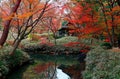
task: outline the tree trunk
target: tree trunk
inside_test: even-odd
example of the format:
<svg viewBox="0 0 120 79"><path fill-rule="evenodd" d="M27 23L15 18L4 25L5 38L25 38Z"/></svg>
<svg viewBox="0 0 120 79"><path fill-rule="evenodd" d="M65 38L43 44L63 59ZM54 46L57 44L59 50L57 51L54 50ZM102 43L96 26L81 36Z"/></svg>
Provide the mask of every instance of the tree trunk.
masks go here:
<svg viewBox="0 0 120 79"><path fill-rule="evenodd" d="M118 34L118 39L117 37L118 42L118 46L120 49L120 34Z"/></svg>
<svg viewBox="0 0 120 79"><path fill-rule="evenodd" d="M54 37L54 44L57 45L56 35L57 34L53 33Z"/></svg>
<svg viewBox="0 0 120 79"><path fill-rule="evenodd" d="M7 39L10 27L10 24L12 20L12 18L10 19L5 21L4 26L3 32L0 40L0 46L3 46ZM12 8L11 13L12 14L16 12L20 4L21 0L17 0L15 6ZM14 17L14 15L11 16Z"/></svg>
<svg viewBox="0 0 120 79"><path fill-rule="evenodd" d="M107 17L105 13L105 8L102 2L102 0L100 0L100 4L102 9L104 20L106 27L105 28L108 34L108 37L110 40L111 45L113 46L113 43L112 36L110 32L108 27L109 27L107 20Z"/></svg>
<svg viewBox="0 0 120 79"><path fill-rule="evenodd" d="M18 47L22 39L18 39L18 41L17 39L13 46L14 47L11 52L10 55L13 55L16 50Z"/></svg>
<svg viewBox="0 0 120 79"><path fill-rule="evenodd" d="M112 20L112 41L113 45L111 46L115 47L115 35L114 22L114 18L115 17L111 16Z"/></svg>

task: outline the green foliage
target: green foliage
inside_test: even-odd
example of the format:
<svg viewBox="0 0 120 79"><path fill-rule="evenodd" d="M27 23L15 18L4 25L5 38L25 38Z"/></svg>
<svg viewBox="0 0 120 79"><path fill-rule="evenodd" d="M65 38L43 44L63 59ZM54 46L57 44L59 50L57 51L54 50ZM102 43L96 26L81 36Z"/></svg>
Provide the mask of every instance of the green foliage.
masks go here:
<svg viewBox="0 0 120 79"><path fill-rule="evenodd" d="M28 54L24 52L19 49L17 49L15 53L13 55L9 55L10 51L13 47L7 46L3 47L0 51L0 77L4 75L7 75L11 69L17 66L20 66L21 65L25 62L29 60L29 58L30 58Z"/></svg>
<svg viewBox="0 0 120 79"><path fill-rule="evenodd" d="M118 53L107 51L100 47L96 47L98 48L92 50L87 54L86 61L86 68L84 72L83 73L83 79L119 79L120 77L120 53Z"/></svg>
<svg viewBox="0 0 120 79"><path fill-rule="evenodd" d="M91 45L91 44L95 45L99 45L103 42L98 40L99 39L91 38L83 38L78 40L80 41L78 42L83 43L87 45Z"/></svg>
<svg viewBox="0 0 120 79"><path fill-rule="evenodd" d="M46 44L41 45L37 44L39 45L28 46L24 48L24 51L28 52L37 53L45 53L52 54L50 53L56 54L54 53L62 54L66 54L66 52L73 53L79 53L80 52L80 48L74 47L76 48L72 47L67 47L60 45L50 46Z"/></svg>
<svg viewBox="0 0 120 79"><path fill-rule="evenodd" d="M28 39L30 39L31 41L32 37L32 34L30 34L32 33L28 34Z"/></svg>
<svg viewBox="0 0 120 79"><path fill-rule="evenodd" d="M1 49L0 50L0 60L3 59L4 56L8 55L8 54L13 47L9 46L5 46Z"/></svg>
<svg viewBox="0 0 120 79"><path fill-rule="evenodd" d="M25 40L22 40L21 45L23 45L23 47L25 47L35 45L39 43L39 41L32 41L27 39L23 39Z"/></svg>
<svg viewBox="0 0 120 79"><path fill-rule="evenodd" d="M56 40L57 44L58 45L62 45L66 43L73 42L77 42L78 40L78 38L77 37L69 36L65 36L67 37L63 37ZM54 41L53 42L54 44Z"/></svg>
<svg viewBox="0 0 120 79"><path fill-rule="evenodd" d="M110 44L111 43L105 42L101 44L101 48L102 47L105 49L111 49L112 47L112 45Z"/></svg>
<svg viewBox="0 0 120 79"><path fill-rule="evenodd" d="M29 59L29 56L24 52L19 49L17 49L15 53L11 56L10 55L8 59L7 57L7 61L11 68L12 67L18 66L23 64L23 62L25 62L28 57Z"/></svg>
<svg viewBox="0 0 120 79"><path fill-rule="evenodd" d="M9 69L7 66L6 62L4 61L0 61L0 78L3 74L6 75L8 73Z"/></svg>
<svg viewBox="0 0 120 79"><path fill-rule="evenodd" d="M77 42L78 40L78 38L73 36L68 36L64 37L61 38L57 39L56 38L57 45L64 45L66 43L73 42ZM23 39L25 40L22 40L21 45L22 43L23 47L33 46L34 44L34 46L39 44L41 42L39 41L32 41L27 39ZM50 41L53 43L54 43L54 39L51 38L51 36L48 37L50 37Z"/></svg>

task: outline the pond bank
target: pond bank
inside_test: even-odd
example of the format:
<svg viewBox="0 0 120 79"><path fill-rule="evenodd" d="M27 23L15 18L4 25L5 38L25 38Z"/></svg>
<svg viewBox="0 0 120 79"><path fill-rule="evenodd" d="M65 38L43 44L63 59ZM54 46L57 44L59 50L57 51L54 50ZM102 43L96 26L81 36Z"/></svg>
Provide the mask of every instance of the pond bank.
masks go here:
<svg viewBox="0 0 120 79"><path fill-rule="evenodd" d="M32 58L34 59L34 63L25 65L17 69L8 75L6 79L17 79L15 78L20 79L30 79L34 78L41 79L43 78L37 78L41 75L40 74L36 74L34 70L33 71L34 67L35 67L40 64L52 62L53 63L57 62L57 63L58 66L63 65L67 67L63 68L65 69L61 68L63 71L64 72L68 74L70 76L74 77L73 74L74 76L77 72L77 75L79 75L78 73L82 70L80 70L81 68L84 69L84 66L83 68L79 65L81 65L78 60L77 57L79 55L67 55L69 56L63 55L55 56L51 55L39 54L31 54ZM69 71L71 70L76 70L74 71Z"/></svg>

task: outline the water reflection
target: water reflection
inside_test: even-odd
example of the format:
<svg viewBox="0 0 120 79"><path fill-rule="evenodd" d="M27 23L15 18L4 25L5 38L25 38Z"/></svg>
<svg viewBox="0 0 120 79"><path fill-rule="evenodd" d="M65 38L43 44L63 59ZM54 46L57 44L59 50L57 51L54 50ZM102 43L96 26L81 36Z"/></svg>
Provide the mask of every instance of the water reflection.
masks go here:
<svg viewBox="0 0 120 79"><path fill-rule="evenodd" d="M82 79L82 74L81 73L85 68L85 63L81 63L77 65L68 66L64 65L57 67L59 66L52 65L51 67L49 64L48 68L45 68L45 70L43 70L44 76L40 79L44 79L42 78L47 79ZM44 67L42 67L40 64L37 70L38 72L40 67L40 72L41 70L44 69L45 66L44 64Z"/></svg>
<svg viewBox="0 0 120 79"><path fill-rule="evenodd" d="M39 64L34 67L34 72L39 75L39 78L42 79L71 79L70 76L68 76L64 71L63 73L62 69L57 68L57 66L52 63L49 63L45 64Z"/></svg>
<svg viewBox="0 0 120 79"><path fill-rule="evenodd" d="M55 79L71 79L69 76L60 69L57 68L56 70L57 78Z"/></svg>

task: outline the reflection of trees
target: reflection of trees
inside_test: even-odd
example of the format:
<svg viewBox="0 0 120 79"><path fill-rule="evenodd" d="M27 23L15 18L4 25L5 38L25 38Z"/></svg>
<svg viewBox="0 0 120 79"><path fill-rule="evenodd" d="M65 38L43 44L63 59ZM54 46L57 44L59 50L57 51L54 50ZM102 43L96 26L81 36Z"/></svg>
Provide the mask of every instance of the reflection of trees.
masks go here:
<svg viewBox="0 0 120 79"><path fill-rule="evenodd" d="M56 73L56 65L52 63L48 63L44 64L40 64L36 66L35 67L34 69L35 73L39 74L39 78L46 79L56 79L57 74Z"/></svg>

